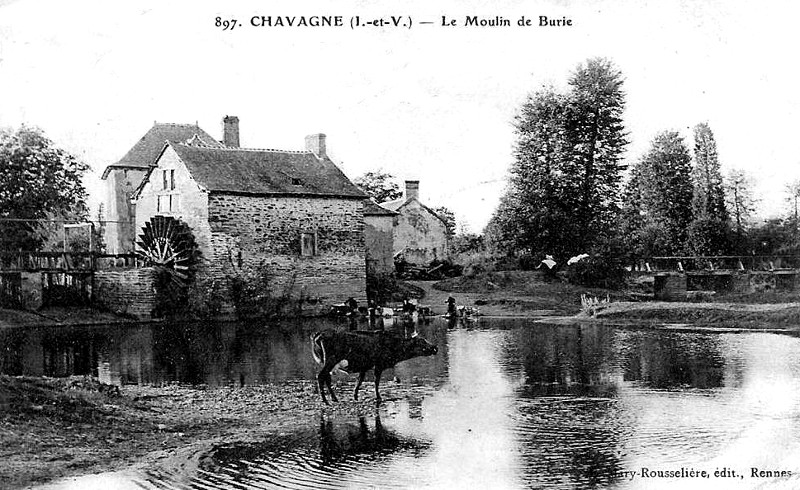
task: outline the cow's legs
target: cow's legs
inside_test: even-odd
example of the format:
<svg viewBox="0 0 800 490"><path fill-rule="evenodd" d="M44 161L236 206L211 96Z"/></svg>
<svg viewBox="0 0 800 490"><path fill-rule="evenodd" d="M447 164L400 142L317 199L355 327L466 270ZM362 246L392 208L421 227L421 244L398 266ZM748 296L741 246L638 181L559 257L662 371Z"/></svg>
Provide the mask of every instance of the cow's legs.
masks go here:
<svg viewBox="0 0 800 490"><path fill-rule="evenodd" d="M333 359L327 359L317 378L318 382L318 385L323 402L328 404L325 393L325 387L326 385L329 391L333 402L339 402L332 388L331 381L331 373L335 366L337 366L337 362Z"/></svg>
<svg viewBox="0 0 800 490"><path fill-rule="evenodd" d="M376 405L380 405L382 401L379 390L379 385L380 379L382 372L383 371L375 367L375 383L376 401Z"/></svg>
<svg viewBox="0 0 800 490"><path fill-rule="evenodd" d="M331 396L331 398L334 402L338 402L338 400L332 388L331 381L331 376L330 372L328 372L326 378L326 383Z"/></svg>
<svg viewBox="0 0 800 490"><path fill-rule="evenodd" d="M325 404L329 404L325 394L325 387L326 383L330 378L330 372L323 367L322 372L321 370L317 377L319 391L323 401Z"/></svg>
<svg viewBox="0 0 800 490"><path fill-rule="evenodd" d="M364 371L360 372L359 377L356 384L353 397L357 402L358 398L358 392L367 372L366 371Z"/></svg>
<svg viewBox="0 0 800 490"><path fill-rule="evenodd" d="M333 359L328 359L325 363L319 376L319 383L320 391L323 397L323 401L325 401L324 388L323 383L327 386L329 393L330 391L331 398L333 402L339 402L332 388L331 381L331 373L336 365L339 362Z"/></svg>

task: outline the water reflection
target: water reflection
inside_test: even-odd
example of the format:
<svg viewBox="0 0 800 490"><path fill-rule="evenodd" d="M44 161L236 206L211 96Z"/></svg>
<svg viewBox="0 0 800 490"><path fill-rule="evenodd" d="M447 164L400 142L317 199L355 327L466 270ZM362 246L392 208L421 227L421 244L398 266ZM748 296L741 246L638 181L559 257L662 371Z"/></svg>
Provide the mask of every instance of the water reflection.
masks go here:
<svg viewBox="0 0 800 490"><path fill-rule="evenodd" d="M618 369L619 359L619 346L616 342L615 331L606 327L592 325L576 326L566 327L541 326L537 328L524 328L515 333L515 341L519 358L523 365L527 380L523 389L526 396L545 396L564 395L612 397L622 380Z"/></svg>
<svg viewBox="0 0 800 490"><path fill-rule="evenodd" d="M659 335L648 335L643 332L625 332L620 339L627 351L624 380L629 381L638 381L650 387L660 389L671 389L679 387L715 388L723 385L725 363L719 343L720 336L712 334L695 334L663 332Z"/></svg>
<svg viewBox="0 0 800 490"><path fill-rule="evenodd" d="M730 334L618 329L596 325L549 326L520 321L487 321L466 325L436 321L426 325L395 324L388 328L414 329L438 347L439 355L401 363L390 376L427 387L385 404L379 418L338 417L299 421L297 430L256 442L234 441L201 455L198 466L177 465L181 470L153 469L138 481L144 487L249 488L279 486L294 488L428 487L555 488L635 488L692 483L627 481L620 473L645 466L660 468L735 466L744 471L751 466L780 467L800 473L800 339L768 333ZM71 369L125 383L159 383L175 380L213 385L237 385L292 378L314 379L316 368L308 352L308 332L333 325L346 330L350 325L316 322L275 324L195 324L85 329L39 329L0 333L3 348L0 369L13 373L67 373Z"/></svg>
<svg viewBox="0 0 800 490"><path fill-rule="evenodd" d="M316 430L309 428L255 442L227 444L217 447L200 457L194 474L188 479L173 470L156 470L145 473L139 483L146 488L161 488L168 482L179 482L193 488L235 488L240 489L280 487L285 488L407 488L415 484L415 472L409 471L415 459L423 458L431 446L430 442L402 435L384 426L380 416L369 418L361 416L355 423L323 416Z"/></svg>

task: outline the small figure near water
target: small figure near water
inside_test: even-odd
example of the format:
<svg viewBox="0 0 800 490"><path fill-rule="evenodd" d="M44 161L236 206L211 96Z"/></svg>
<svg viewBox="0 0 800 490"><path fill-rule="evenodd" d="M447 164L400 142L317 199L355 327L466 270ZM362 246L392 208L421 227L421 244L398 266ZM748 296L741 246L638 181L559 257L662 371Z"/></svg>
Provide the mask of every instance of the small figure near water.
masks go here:
<svg viewBox="0 0 800 490"><path fill-rule="evenodd" d="M445 318L453 318L457 316L457 312L456 301L452 296L449 296L446 302L448 306L447 307L447 313L445 314Z"/></svg>
<svg viewBox="0 0 800 490"><path fill-rule="evenodd" d="M349 297L347 301L346 300L346 304L349 310L347 315L354 315L358 314L358 304L356 300L352 297Z"/></svg>

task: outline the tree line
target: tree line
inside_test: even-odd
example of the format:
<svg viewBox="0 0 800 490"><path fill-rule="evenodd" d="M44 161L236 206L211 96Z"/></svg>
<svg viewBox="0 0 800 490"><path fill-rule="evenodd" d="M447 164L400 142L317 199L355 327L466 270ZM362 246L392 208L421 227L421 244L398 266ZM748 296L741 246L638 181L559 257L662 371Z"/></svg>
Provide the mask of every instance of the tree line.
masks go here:
<svg viewBox="0 0 800 490"><path fill-rule="evenodd" d="M562 92L550 87L531 94L522 106L515 120L516 146L507 189L485 230L485 240L493 250L514 256L528 256L540 259L551 254L559 263L583 253L621 265L632 258L671 255L773 254L798 252L798 203L800 199L800 185L788 189L795 211L793 215L756 226L751 222L755 206L751 178L741 170L733 170L723 177L713 131L706 122L694 126L692 142L688 144L677 131L665 130L655 135L646 152L630 165L622 159L630 139L623 123L625 104L624 77L610 60L595 57L579 65L569 77L567 90Z"/></svg>

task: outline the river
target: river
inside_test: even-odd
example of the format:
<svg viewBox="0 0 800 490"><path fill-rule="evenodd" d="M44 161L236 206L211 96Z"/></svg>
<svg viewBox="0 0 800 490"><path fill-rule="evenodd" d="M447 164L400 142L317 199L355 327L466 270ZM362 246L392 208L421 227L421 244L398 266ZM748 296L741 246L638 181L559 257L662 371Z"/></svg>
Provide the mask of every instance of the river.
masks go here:
<svg viewBox="0 0 800 490"><path fill-rule="evenodd" d="M80 488L96 487L163 488L232 489L291 488L799 488L800 479L800 338L776 333L704 333L591 325L548 325L526 320L481 319L472 323L451 325L439 319L416 326L418 333L439 347L437 356L407 361L383 377L414 385L407 398L386 401L377 417L321 415L293 432L265 435L262 440L226 443L196 457L198 464L95 476L77 480ZM308 333L326 327L348 328L346 324L318 320L280 323L160 324L133 326L43 328L0 332L0 372L56 376L87 373L107 383L160 385L173 382L219 386L238 386L290 379L313 379L317 370L309 352ZM759 471L789 471L781 476Z"/></svg>

